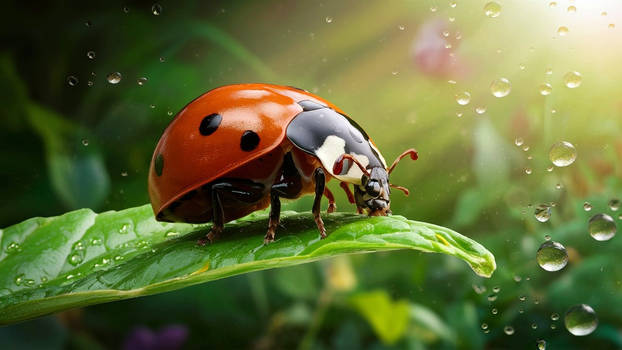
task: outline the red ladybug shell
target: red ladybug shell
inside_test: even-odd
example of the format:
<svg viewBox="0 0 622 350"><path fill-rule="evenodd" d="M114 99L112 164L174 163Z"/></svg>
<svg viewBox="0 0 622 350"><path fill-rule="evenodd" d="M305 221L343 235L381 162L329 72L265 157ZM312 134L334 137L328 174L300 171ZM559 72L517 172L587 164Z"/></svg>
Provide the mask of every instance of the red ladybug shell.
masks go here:
<svg viewBox="0 0 622 350"><path fill-rule="evenodd" d="M301 112L302 108L297 102L304 100L311 100L325 105L341 113L338 107L319 97L297 88L266 84L240 84L220 87L203 94L181 110L166 129L158 143L152 158L149 176L149 193L153 209L158 218L162 220L162 213L180 198L190 195L202 186L223 176L274 150L286 140L286 128L295 116ZM199 129L204 118L217 113L221 117L219 125L207 136L202 134ZM253 149L244 150L240 142L245 132L255 133L259 140ZM256 173L248 176L261 176L262 167L256 167Z"/></svg>

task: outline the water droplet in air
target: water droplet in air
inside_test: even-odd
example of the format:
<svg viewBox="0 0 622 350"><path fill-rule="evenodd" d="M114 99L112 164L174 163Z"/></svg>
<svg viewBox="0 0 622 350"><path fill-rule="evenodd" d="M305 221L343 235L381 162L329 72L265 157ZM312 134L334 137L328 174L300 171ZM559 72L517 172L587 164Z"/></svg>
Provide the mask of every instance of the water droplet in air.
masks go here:
<svg viewBox="0 0 622 350"><path fill-rule="evenodd" d="M128 172L126 171L122 171L120 175L123 177L127 177L128 176Z"/></svg>
<svg viewBox="0 0 622 350"><path fill-rule="evenodd" d="M481 325L481 329L484 330L488 329L488 327L487 323L482 323Z"/></svg>
<svg viewBox="0 0 622 350"><path fill-rule="evenodd" d="M102 239L98 238L93 238L91 241L91 245L95 246L98 245L102 244Z"/></svg>
<svg viewBox="0 0 622 350"><path fill-rule="evenodd" d="M485 113L487 109L486 106L476 106L478 107L474 107L476 108L474 109L477 114L481 115Z"/></svg>
<svg viewBox="0 0 622 350"><path fill-rule="evenodd" d="M570 333L576 336L584 336L590 334L597 328L598 322L597 316L593 308L585 304L578 304L580 305L575 305L569 308L565 315L564 323L567 329Z"/></svg>
<svg viewBox="0 0 622 350"><path fill-rule="evenodd" d="M504 333L507 335L513 335L514 333L515 332L513 327L511 326L505 326L504 329Z"/></svg>
<svg viewBox="0 0 622 350"><path fill-rule="evenodd" d="M554 321L555 321L559 320L559 316L560 317L558 313L554 313L552 314L551 315L551 320Z"/></svg>
<svg viewBox="0 0 622 350"><path fill-rule="evenodd" d="M449 37L450 33L450 32L446 30L442 32L442 36L445 37Z"/></svg>
<svg viewBox="0 0 622 350"><path fill-rule="evenodd" d="M522 302L526 301L526 296L522 295L520 297L519 295L519 300Z"/></svg>
<svg viewBox="0 0 622 350"><path fill-rule="evenodd" d="M457 83L455 80L448 80L448 83L454 85Z"/></svg>
<svg viewBox="0 0 622 350"><path fill-rule="evenodd" d="M455 8L457 6L457 2L453 1L451 1L449 5L450 5L451 8Z"/></svg>
<svg viewBox="0 0 622 350"><path fill-rule="evenodd" d="M78 78L72 75L68 76L67 75L66 81L68 85L73 87L74 86L78 85L79 81Z"/></svg>
<svg viewBox="0 0 622 350"><path fill-rule="evenodd" d="M616 211L620 208L621 202L619 199L614 198L609 201L608 205L611 211Z"/></svg>
<svg viewBox="0 0 622 350"><path fill-rule="evenodd" d="M90 60L95 59L96 55L94 51L88 51L86 55L87 55L87 58L92 59Z"/></svg>
<svg viewBox="0 0 622 350"><path fill-rule="evenodd" d="M491 311L492 314L494 315L498 314L498 310L495 308L494 307Z"/></svg>
<svg viewBox="0 0 622 350"><path fill-rule="evenodd" d="M328 16L325 18L326 23L332 23L333 19L332 17Z"/></svg>
<svg viewBox="0 0 622 350"><path fill-rule="evenodd" d="M85 147L89 145L89 140L85 138L86 139L82 139L81 142L84 147L85 145Z"/></svg>
<svg viewBox="0 0 622 350"><path fill-rule="evenodd" d="M551 213L551 209L549 205L543 204L539 204L535 209L534 213L534 217L539 221L542 222L546 222L550 219Z"/></svg>
<svg viewBox="0 0 622 350"><path fill-rule="evenodd" d="M524 70L526 68L525 64L519 64L519 68L520 70Z"/></svg>
<svg viewBox="0 0 622 350"><path fill-rule="evenodd" d="M566 87L571 88L576 88L580 86L582 82L582 77L580 73L575 71L573 71L566 73L563 78L566 86Z"/></svg>
<svg viewBox="0 0 622 350"><path fill-rule="evenodd" d="M495 2L487 2L484 7L484 11L486 16L492 18L497 17L500 15L501 9L501 5Z"/></svg>
<svg viewBox="0 0 622 350"><path fill-rule="evenodd" d="M566 36L568 33L568 28L564 26L560 26L557 31L557 34L560 36Z"/></svg>
<svg viewBox="0 0 622 350"><path fill-rule="evenodd" d="M148 106L152 109L155 109L156 106L154 104L150 104L150 106Z"/></svg>
<svg viewBox="0 0 622 350"><path fill-rule="evenodd" d="M491 301L495 301L496 300L498 296L495 294L490 294L489 296L488 294L487 300L493 302Z"/></svg>
<svg viewBox="0 0 622 350"><path fill-rule="evenodd" d="M600 241L605 241L609 240L614 237L617 231L616 225L612 217L606 214L596 214L590 218L588 225L588 230L590 234L595 240Z"/></svg>
<svg viewBox="0 0 622 350"><path fill-rule="evenodd" d="M522 146L524 142L523 138L519 137L518 136L515 140L515 145L520 147L521 146Z"/></svg>
<svg viewBox="0 0 622 350"><path fill-rule="evenodd" d="M448 16L448 21L450 22L454 22L455 21L455 17L450 16L449 18ZM459 39L458 36L457 39Z"/></svg>
<svg viewBox="0 0 622 350"><path fill-rule="evenodd" d="M113 72L107 75L107 81L112 84L117 84L121 81L122 77L122 76L120 72Z"/></svg>
<svg viewBox="0 0 622 350"><path fill-rule="evenodd" d="M551 148L549 152L549 158L554 165L558 167L564 167L570 165L576 160L577 154L575 147L570 143L566 141L561 141L554 144Z"/></svg>
<svg viewBox="0 0 622 350"><path fill-rule="evenodd" d="M511 85L508 79L504 78L500 78L493 80L490 86L491 93L496 97L500 98L506 96L510 93L511 89Z"/></svg>
<svg viewBox="0 0 622 350"><path fill-rule="evenodd" d="M550 8L554 8L557 7L557 2L553 2L555 1L551 2L550 1L549 6Z"/></svg>
<svg viewBox="0 0 622 350"><path fill-rule="evenodd" d="M169 110L168 112L167 110L167 115L170 116L174 115L173 114L173 112Z"/></svg>
<svg viewBox="0 0 622 350"><path fill-rule="evenodd" d="M405 26L404 25L400 25L398 27L400 31L401 29L401 31L405 30Z"/></svg>
<svg viewBox="0 0 622 350"><path fill-rule="evenodd" d="M562 188L562 184L561 183L557 183L555 187L557 188L555 189L561 189Z"/></svg>
<svg viewBox="0 0 622 350"><path fill-rule="evenodd" d="M88 82L87 80L87 84L89 87L93 86L93 82L89 80Z"/></svg>
<svg viewBox="0 0 622 350"><path fill-rule="evenodd" d="M537 342L537 346L538 350L546 350L546 341L544 340L538 340ZM536 326L537 327L533 329L535 329L538 327Z"/></svg>
<svg viewBox="0 0 622 350"><path fill-rule="evenodd" d="M156 16L160 15L162 11L162 6L160 4L156 3L152 6L151 10L152 14Z"/></svg>
<svg viewBox="0 0 622 350"><path fill-rule="evenodd" d="M548 83L544 83L539 86L539 91L542 96L550 95L552 91L552 86Z"/></svg>
<svg viewBox="0 0 622 350"><path fill-rule="evenodd" d="M577 9L576 8L576 7L571 5L571 7L570 5L567 9L567 12L571 13L575 13Z"/></svg>
<svg viewBox="0 0 622 350"><path fill-rule="evenodd" d="M551 69L550 67L546 69L545 72L546 75L552 75L553 72L552 67Z"/></svg>
<svg viewBox="0 0 622 350"><path fill-rule="evenodd" d="M465 105L469 104L471 97L470 93L465 91L466 92L459 93L455 95L456 102L460 105Z"/></svg>
<svg viewBox="0 0 622 350"><path fill-rule="evenodd" d="M92 26L92 22L90 20L86 20L88 21L84 21L86 22L84 23L86 27L90 27Z"/></svg>
<svg viewBox="0 0 622 350"><path fill-rule="evenodd" d="M438 9L438 7L433 5L431 6L430 7L430 11L432 12L436 12Z"/></svg>
<svg viewBox="0 0 622 350"><path fill-rule="evenodd" d="M146 84L148 80L149 79L145 77L141 77L137 79L137 84L140 86L142 86Z"/></svg>
<svg viewBox="0 0 622 350"><path fill-rule="evenodd" d="M532 169L530 168L525 168L525 170L524 170L527 175L530 175L532 173Z"/></svg>
<svg viewBox="0 0 622 350"><path fill-rule="evenodd" d="M609 29L615 29L615 24L614 23L610 23L608 26Z"/></svg>
<svg viewBox="0 0 622 350"><path fill-rule="evenodd" d="M459 118L463 116L463 113L461 112L456 112L456 116Z"/></svg>
<svg viewBox="0 0 622 350"><path fill-rule="evenodd" d="M495 293L499 293L501 289L499 286L494 286L496 287L493 287L492 291Z"/></svg>
<svg viewBox="0 0 622 350"><path fill-rule="evenodd" d="M551 236L547 234L544 236L544 238L546 241L550 241L551 240Z"/></svg>
<svg viewBox="0 0 622 350"><path fill-rule="evenodd" d="M540 247L537 252L536 258L538 263L541 268L547 271L558 271L562 269L567 265L568 259L568 255L566 250L564 246L558 242L550 241L545 241Z"/></svg>

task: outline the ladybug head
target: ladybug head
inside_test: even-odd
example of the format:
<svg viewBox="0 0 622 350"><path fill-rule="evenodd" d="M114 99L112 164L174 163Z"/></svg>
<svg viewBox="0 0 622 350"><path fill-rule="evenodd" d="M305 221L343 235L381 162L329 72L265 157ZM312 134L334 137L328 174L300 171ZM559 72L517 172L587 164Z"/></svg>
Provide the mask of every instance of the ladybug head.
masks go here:
<svg viewBox="0 0 622 350"><path fill-rule="evenodd" d="M394 169L401 159L408 155L414 160L418 160L418 153L413 149L409 149L398 156L391 166L386 169L382 167L373 167L370 169L365 168L357 159L348 154L341 155L336 161L333 168L333 172L338 174L341 173L344 161L348 159L358 166L363 173L360 185L355 185L355 200L358 207L367 209L370 216L384 216L391 214L390 205L390 187L403 191L408 196L409 192L406 188L389 183L389 175Z"/></svg>

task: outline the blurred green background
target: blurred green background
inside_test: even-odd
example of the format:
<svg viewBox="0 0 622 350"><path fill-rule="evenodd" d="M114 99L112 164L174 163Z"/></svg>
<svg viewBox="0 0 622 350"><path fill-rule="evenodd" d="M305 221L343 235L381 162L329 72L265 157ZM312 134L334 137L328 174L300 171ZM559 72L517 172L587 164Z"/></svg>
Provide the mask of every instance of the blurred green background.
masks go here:
<svg viewBox="0 0 622 350"><path fill-rule="evenodd" d="M622 296L621 237L600 243L589 236L586 223L594 213L608 213L621 226L621 211L608 208L609 200L622 197L622 44L622 4L616 1L497 1L502 9L496 18L485 15L485 1L446 0L406 1L265 1L158 2L110 1L100 3L74 2L3 4L3 46L0 50L1 108L0 228L34 216L50 216L86 206L99 211L128 208L148 202L146 179L151 154L160 135L177 111L198 95L219 85L247 82L268 82L304 88L337 104L367 130L388 160L410 147L418 148L420 159L415 163L404 162L394 173L391 182L411 188L410 198L394 192L391 205L395 214L448 226L484 244L497 258L498 270L491 279L478 278L458 259L408 252L359 255L290 268L248 274L160 295L74 310L0 329L0 343L4 349L45 348L95 349L100 348L159 349L168 339L184 348L317 349L537 349L537 340L545 340L547 349L622 349ZM576 338L563 327L565 310L579 302L591 305L599 317L599 326L591 335ZM536 251L547 235L567 248L570 263L560 272L546 272L536 264ZM571 166L550 170L549 147L562 139L576 146L578 158ZM510 80L511 92L501 99L491 95L491 81L502 77ZM543 223L533 218L536 205L551 205L551 219ZM581 72L581 86L571 89L564 85L564 75L571 71ZM287 204L284 209L309 210L311 197ZM339 210L353 211L335 182ZM472 96L468 105L457 104L455 96L466 91ZM123 77L118 84L108 83L107 76L118 71ZM551 94L542 96L540 84L551 84ZM142 336L149 340L142 348L131 341ZM173 336L165 330L173 326L182 329ZM588 212L582 207L587 200L594 208Z"/></svg>

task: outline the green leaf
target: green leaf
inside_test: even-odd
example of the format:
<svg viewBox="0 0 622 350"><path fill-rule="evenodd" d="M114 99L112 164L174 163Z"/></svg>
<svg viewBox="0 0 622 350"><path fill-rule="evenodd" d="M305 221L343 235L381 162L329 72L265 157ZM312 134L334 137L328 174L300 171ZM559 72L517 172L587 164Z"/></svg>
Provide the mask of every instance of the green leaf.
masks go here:
<svg viewBox="0 0 622 350"><path fill-rule="evenodd" d="M393 344L405 334L409 321L410 306L407 300L392 301L386 291L380 290L381 291L366 292L360 293L353 296L351 301L357 310L370 324L380 339L386 344Z"/></svg>
<svg viewBox="0 0 622 350"><path fill-rule="evenodd" d="M262 239L267 226L267 213L255 213L227 225L225 237L213 244L201 247L195 242L208 231L210 224L197 225L177 223L161 223L154 220L150 204L117 212L113 211L97 214L88 209L82 209L51 218L33 218L0 231L0 324L7 324L66 309L169 291L204 282L253 271L300 264L342 254L399 249L411 249L449 254L465 260L478 275L489 277L496 267L493 255L476 242L449 229L430 224L408 220L400 216L371 217L342 213L323 215L330 236L321 241L310 213L283 212L282 226L277 233L277 241L265 246Z"/></svg>

